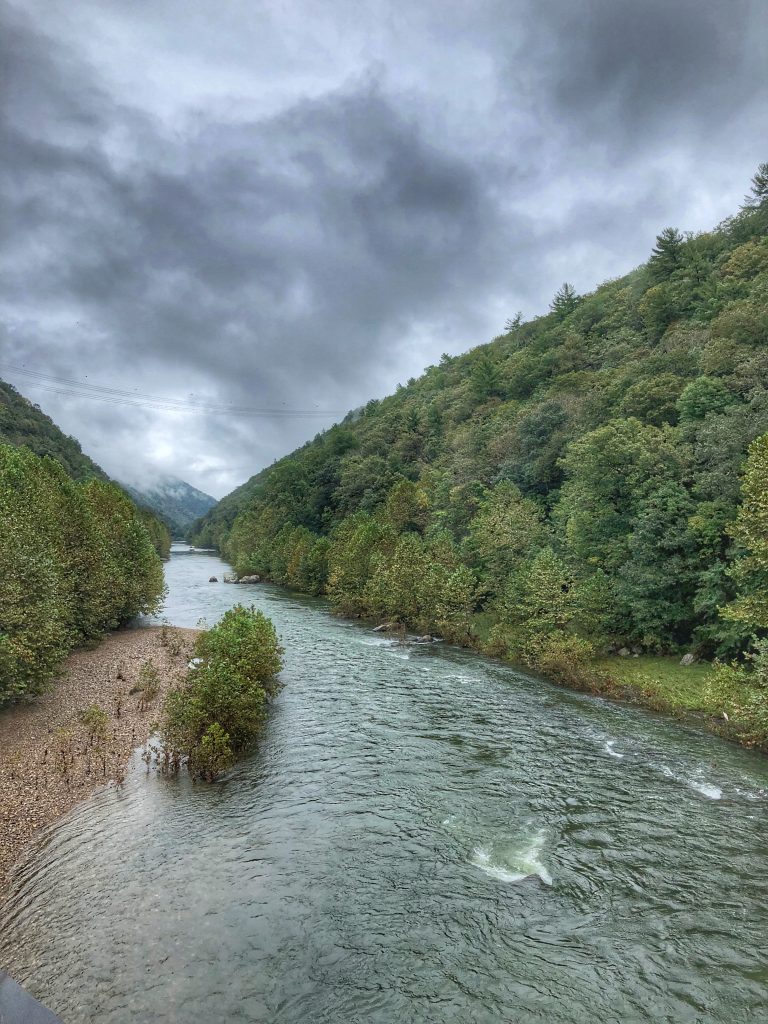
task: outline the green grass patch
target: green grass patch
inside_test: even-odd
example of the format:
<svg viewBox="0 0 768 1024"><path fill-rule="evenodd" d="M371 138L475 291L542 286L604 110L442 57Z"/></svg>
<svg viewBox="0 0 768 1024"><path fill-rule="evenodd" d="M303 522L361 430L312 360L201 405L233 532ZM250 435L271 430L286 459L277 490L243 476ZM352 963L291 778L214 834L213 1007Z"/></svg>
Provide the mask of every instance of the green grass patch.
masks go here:
<svg viewBox="0 0 768 1024"><path fill-rule="evenodd" d="M712 664L704 662L688 666L681 665L679 657L641 656L636 658L605 657L595 661L595 667L609 676L620 687L635 691L645 704L663 710L699 711L708 714L716 714L721 710L714 698L711 686L714 675Z"/></svg>

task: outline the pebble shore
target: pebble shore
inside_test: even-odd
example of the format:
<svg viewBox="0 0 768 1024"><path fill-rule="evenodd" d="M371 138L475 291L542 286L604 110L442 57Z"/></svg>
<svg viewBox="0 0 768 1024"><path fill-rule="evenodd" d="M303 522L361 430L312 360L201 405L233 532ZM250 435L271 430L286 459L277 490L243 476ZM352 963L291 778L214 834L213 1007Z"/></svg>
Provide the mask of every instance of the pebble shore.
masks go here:
<svg viewBox="0 0 768 1024"><path fill-rule="evenodd" d="M160 716L163 699L169 688L183 679L198 630L164 627L118 631L108 635L96 649L77 651L67 659L60 675L47 692L33 700L0 710L0 902L4 898L11 869L41 831L102 786L121 785L132 751L145 742ZM158 672L158 692L147 702L140 690L140 669L149 661ZM82 713L96 705L109 716L99 734L94 737L81 719Z"/></svg>

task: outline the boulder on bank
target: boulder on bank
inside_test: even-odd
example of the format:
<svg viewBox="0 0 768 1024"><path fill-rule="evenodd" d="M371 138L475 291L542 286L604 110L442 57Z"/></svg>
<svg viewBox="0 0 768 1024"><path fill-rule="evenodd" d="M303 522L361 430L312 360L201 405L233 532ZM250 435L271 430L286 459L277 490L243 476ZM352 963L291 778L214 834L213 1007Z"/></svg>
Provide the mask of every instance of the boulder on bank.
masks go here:
<svg viewBox="0 0 768 1024"><path fill-rule="evenodd" d="M260 575L253 574L240 577L236 582L243 584L252 584L260 582Z"/></svg>
<svg viewBox="0 0 768 1024"><path fill-rule="evenodd" d="M680 662L680 666L690 666L695 663L696 659L693 653L687 652L682 658Z"/></svg>
<svg viewBox="0 0 768 1024"><path fill-rule="evenodd" d="M629 649L625 647L623 647L618 650L618 656L623 657L629 657L631 653Z"/></svg>
<svg viewBox="0 0 768 1024"><path fill-rule="evenodd" d="M397 628L396 624L391 622L387 622L377 626L373 628L373 632L379 632L392 631Z"/></svg>
<svg viewBox="0 0 768 1024"><path fill-rule="evenodd" d="M237 575L232 573L225 573L223 577L223 583L237 583L238 579Z"/></svg>

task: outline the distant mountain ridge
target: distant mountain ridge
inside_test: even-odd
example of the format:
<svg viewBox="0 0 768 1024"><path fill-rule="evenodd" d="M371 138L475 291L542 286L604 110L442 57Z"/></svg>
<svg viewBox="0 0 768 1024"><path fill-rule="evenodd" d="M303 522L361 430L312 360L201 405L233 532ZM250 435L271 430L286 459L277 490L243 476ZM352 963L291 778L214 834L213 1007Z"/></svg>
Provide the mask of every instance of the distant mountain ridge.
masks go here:
<svg viewBox="0 0 768 1024"><path fill-rule="evenodd" d="M209 511L216 503L216 499L180 479L167 475L152 483L140 487L121 482L122 486L136 503L149 509L165 522L176 536L183 535L194 522Z"/></svg>

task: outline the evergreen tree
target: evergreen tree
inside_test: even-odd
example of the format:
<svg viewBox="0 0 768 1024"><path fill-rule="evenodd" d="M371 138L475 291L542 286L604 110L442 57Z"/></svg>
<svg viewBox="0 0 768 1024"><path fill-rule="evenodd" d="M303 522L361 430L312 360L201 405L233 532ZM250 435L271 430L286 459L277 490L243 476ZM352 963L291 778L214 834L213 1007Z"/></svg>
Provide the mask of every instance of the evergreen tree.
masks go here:
<svg viewBox="0 0 768 1024"><path fill-rule="evenodd" d="M667 227L657 237L649 262L649 268L654 279L660 281L669 277L673 272L679 268L682 262L684 238L677 228Z"/></svg>
<svg viewBox="0 0 768 1024"><path fill-rule="evenodd" d="M478 401L484 401L499 393L500 377L497 366L484 352L475 362L471 372L470 380L473 393Z"/></svg>
<svg viewBox="0 0 768 1024"><path fill-rule="evenodd" d="M562 320L572 312L579 305L580 299L571 283L565 282L556 293L550 307L551 311L556 314L558 319Z"/></svg>
<svg viewBox="0 0 768 1024"><path fill-rule="evenodd" d="M750 208L759 207L768 202L768 162L764 162L759 165L758 169L752 179L750 193L745 199L745 207Z"/></svg>

